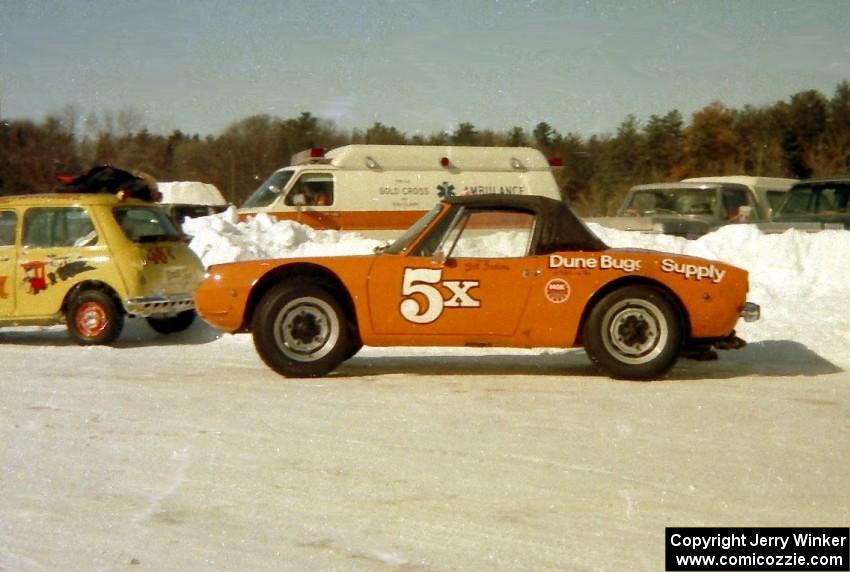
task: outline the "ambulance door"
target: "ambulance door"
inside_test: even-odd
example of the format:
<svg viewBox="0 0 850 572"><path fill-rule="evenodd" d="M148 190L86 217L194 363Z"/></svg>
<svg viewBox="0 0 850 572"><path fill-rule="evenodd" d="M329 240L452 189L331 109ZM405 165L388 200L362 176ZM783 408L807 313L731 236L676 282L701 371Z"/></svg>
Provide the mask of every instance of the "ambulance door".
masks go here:
<svg viewBox="0 0 850 572"><path fill-rule="evenodd" d="M15 302L15 279L16 257L17 213L13 210L0 210L0 318L10 317L14 312Z"/></svg>
<svg viewBox="0 0 850 572"><path fill-rule="evenodd" d="M515 334L537 274L535 270L536 259L528 256L535 219L533 213L513 211L477 209L473 210L460 209L445 231L435 227L441 236L429 237L408 255L384 255L377 258L370 272L368 287L371 317L376 333L426 336L433 345L439 345L441 337L452 338L446 342L455 345L457 336L465 336L465 343L486 342L497 336L507 336Z"/></svg>

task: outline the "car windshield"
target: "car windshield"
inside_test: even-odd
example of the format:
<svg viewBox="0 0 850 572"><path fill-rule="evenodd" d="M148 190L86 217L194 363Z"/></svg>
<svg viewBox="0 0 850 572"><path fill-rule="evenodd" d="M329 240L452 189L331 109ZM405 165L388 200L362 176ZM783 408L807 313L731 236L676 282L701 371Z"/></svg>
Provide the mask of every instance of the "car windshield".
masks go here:
<svg viewBox="0 0 850 572"><path fill-rule="evenodd" d="M410 245L413 240L420 235L423 230L432 222L442 209L442 205L438 204L430 211L423 216L401 236L383 250L382 252L397 254L404 252Z"/></svg>
<svg viewBox="0 0 850 572"><path fill-rule="evenodd" d="M113 214L127 238L134 242L152 242L182 240L184 236L177 228L163 208L156 206L126 206L113 208Z"/></svg>
<svg viewBox="0 0 850 572"><path fill-rule="evenodd" d="M254 193L241 205L244 208L251 208L264 207L273 203L278 197L289 181L292 177L294 172L291 170L281 170L274 173L258 187Z"/></svg>
<svg viewBox="0 0 850 572"><path fill-rule="evenodd" d="M850 201L850 183L835 183L823 185L797 185L788 194L787 198L773 218L777 220L797 215L816 215L841 214L848 213L848 208Z"/></svg>
<svg viewBox="0 0 850 572"><path fill-rule="evenodd" d="M664 189L647 189L635 191L632 195L631 199L622 210L621 216L642 216L656 214L667 214L690 215L698 214L709 215L715 213L716 197L716 192L714 188L666 188Z"/></svg>

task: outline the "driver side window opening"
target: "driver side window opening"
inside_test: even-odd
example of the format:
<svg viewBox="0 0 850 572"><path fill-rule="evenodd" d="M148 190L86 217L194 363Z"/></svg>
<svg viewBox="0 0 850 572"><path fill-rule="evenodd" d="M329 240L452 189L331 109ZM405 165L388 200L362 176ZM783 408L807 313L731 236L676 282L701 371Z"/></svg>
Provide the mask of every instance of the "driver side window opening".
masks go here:
<svg viewBox="0 0 850 572"><path fill-rule="evenodd" d="M516 258L528 255L530 250L535 220L535 214L524 211L496 210L479 210L463 209L454 219L452 227L445 233L439 247L447 258Z"/></svg>
<svg viewBox="0 0 850 572"><path fill-rule="evenodd" d="M740 208L743 206L751 206L748 200L747 192L742 189L724 189L722 193L723 209L726 219L732 221L737 221L742 218Z"/></svg>

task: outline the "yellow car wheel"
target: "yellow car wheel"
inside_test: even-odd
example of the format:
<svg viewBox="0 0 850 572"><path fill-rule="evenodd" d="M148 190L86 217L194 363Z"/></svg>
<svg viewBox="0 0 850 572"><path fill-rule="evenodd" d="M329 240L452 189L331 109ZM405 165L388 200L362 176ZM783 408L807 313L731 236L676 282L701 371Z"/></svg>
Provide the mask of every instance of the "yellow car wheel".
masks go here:
<svg viewBox="0 0 850 572"><path fill-rule="evenodd" d="M80 345L108 345L115 341L119 336L123 328L124 317L114 299L106 293L99 290L84 290L74 295L68 304L66 310L66 323L70 337Z"/></svg>

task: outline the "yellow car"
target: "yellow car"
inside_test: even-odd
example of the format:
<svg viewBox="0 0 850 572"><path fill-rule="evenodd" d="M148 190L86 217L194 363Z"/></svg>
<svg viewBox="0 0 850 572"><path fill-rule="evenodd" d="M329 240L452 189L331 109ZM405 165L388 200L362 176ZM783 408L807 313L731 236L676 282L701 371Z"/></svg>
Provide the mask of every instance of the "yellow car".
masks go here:
<svg viewBox="0 0 850 572"><path fill-rule="evenodd" d="M81 345L111 344L120 334L126 317L144 317L157 332L166 333L186 330L196 318L192 293L203 276L203 265L184 241L184 236L161 207L153 203L131 198L122 193L61 193L8 197L0 197L0 326L66 324L71 338Z"/></svg>

